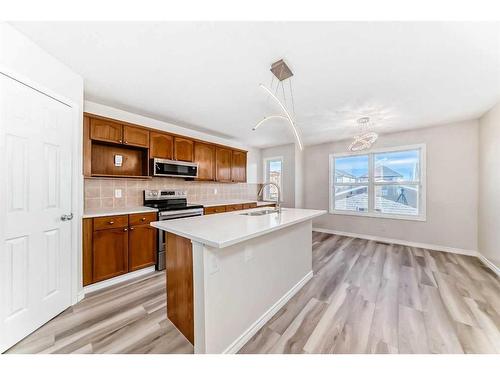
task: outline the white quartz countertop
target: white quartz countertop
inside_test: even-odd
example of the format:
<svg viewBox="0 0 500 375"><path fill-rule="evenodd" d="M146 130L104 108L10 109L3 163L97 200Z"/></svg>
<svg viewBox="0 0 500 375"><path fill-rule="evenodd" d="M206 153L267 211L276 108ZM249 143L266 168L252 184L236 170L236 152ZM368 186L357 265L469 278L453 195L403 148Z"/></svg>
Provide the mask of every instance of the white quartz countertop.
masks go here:
<svg viewBox="0 0 500 375"><path fill-rule="evenodd" d="M85 210L83 218L90 218L107 216L118 215L122 215L138 213L142 213L157 212L157 209L143 206L136 206L138 207L120 208L109 208L93 209Z"/></svg>
<svg viewBox="0 0 500 375"><path fill-rule="evenodd" d="M257 203L257 206L261 206L265 205L274 204L275 202L268 201L264 201L237 199L227 199L225 200L212 200L202 201L204 200L189 201L190 204L195 204L202 205L205 207L209 207L229 205L249 203Z"/></svg>
<svg viewBox="0 0 500 375"><path fill-rule="evenodd" d="M259 216L250 216L242 215L240 213L263 210L263 208L256 208L250 210L236 211L221 214L201 216L172 220L151 222L151 225L156 228L179 235L215 248L222 248L260 236L295 224L306 221L325 214L325 210L296 209L292 208L283 208L280 214L275 213Z"/></svg>

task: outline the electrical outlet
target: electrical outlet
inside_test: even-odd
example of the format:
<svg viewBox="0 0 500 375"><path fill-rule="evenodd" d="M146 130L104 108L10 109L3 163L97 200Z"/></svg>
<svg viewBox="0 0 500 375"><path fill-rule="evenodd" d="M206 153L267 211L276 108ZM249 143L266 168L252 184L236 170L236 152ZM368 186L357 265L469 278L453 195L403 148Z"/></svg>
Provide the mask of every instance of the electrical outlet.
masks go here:
<svg viewBox="0 0 500 375"><path fill-rule="evenodd" d="M253 257L253 250L251 246L247 245L244 250L244 261L246 262L252 259Z"/></svg>
<svg viewBox="0 0 500 375"><path fill-rule="evenodd" d="M209 273L209 274L213 274L218 272L219 270L219 262L216 255L213 253L209 253L208 261Z"/></svg>
<svg viewBox="0 0 500 375"><path fill-rule="evenodd" d="M115 155L114 158L114 165L117 167L121 167L123 162L123 156L121 155Z"/></svg>
<svg viewBox="0 0 500 375"><path fill-rule="evenodd" d="M115 189L114 192L115 198L121 198L122 196L122 189Z"/></svg>

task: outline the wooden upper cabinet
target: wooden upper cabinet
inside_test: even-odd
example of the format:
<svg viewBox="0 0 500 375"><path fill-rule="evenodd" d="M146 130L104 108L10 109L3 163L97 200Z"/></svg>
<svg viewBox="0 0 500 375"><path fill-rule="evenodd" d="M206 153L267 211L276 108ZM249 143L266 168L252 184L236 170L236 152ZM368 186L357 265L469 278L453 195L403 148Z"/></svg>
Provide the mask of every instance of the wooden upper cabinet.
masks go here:
<svg viewBox="0 0 500 375"><path fill-rule="evenodd" d="M231 172L232 154L232 150L230 149L220 147L216 147L216 180L222 182L231 182Z"/></svg>
<svg viewBox="0 0 500 375"><path fill-rule="evenodd" d="M90 118L90 138L94 140L116 143L122 143L122 137L123 125L113 122L94 118Z"/></svg>
<svg viewBox="0 0 500 375"><path fill-rule="evenodd" d="M169 134L150 131L150 158L173 159L173 136L169 135Z"/></svg>
<svg viewBox="0 0 500 375"><path fill-rule="evenodd" d="M243 151L232 150L232 155L231 178L233 182L246 182L246 177L247 157L247 153Z"/></svg>
<svg viewBox="0 0 500 375"><path fill-rule="evenodd" d="M194 144L193 140L185 138L178 137L174 137L174 159L179 161L183 161L192 162L194 158Z"/></svg>
<svg viewBox="0 0 500 375"><path fill-rule="evenodd" d="M148 148L149 146L149 130L132 126L124 125L123 128L123 143L127 145L143 147Z"/></svg>
<svg viewBox="0 0 500 375"><path fill-rule="evenodd" d="M215 163L216 155L215 146L213 145L201 142L194 142L194 162L198 163L198 180L202 180L211 181L215 180Z"/></svg>
<svg viewBox="0 0 500 375"><path fill-rule="evenodd" d="M247 178L246 166L247 162L247 152L208 142L161 131L112 119L108 119L94 114L84 113L83 132L83 170L84 176L143 178L149 178L150 158L156 158L198 163L199 168L197 180L206 181L233 182L246 182ZM116 154L123 155L123 161L121 166L116 166L114 158Z"/></svg>

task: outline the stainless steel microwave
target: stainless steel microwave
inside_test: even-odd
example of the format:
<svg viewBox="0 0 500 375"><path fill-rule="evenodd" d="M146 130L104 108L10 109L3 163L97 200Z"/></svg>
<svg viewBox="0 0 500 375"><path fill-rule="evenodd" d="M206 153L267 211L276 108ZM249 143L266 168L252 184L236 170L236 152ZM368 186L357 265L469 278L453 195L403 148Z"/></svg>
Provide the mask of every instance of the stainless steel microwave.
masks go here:
<svg viewBox="0 0 500 375"><path fill-rule="evenodd" d="M152 161L152 170L153 176L175 177L190 178L196 178L198 175L198 164L196 163L154 158Z"/></svg>

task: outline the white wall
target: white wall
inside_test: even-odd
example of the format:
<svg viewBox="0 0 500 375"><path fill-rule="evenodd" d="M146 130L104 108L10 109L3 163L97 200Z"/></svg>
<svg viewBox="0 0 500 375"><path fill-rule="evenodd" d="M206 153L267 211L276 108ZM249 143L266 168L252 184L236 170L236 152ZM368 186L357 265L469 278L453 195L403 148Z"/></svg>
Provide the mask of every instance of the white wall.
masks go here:
<svg viewBox="0 0 500 375"><path fill-rule="evenodd" d="M83 79L63 64L54 58L14 28L6 23L0 21L0 66L3 72L6 69L23 76L39 84L56 93L73 101L83 109Z"/></svg>
<svg viewBox="0 0 500 375"><path fill-rule="evenodd" d="M283 157L283 162L282 169L283 174L282 189L282 207L295 207L295 144L287 144L279 146L261 149L262 160L273 157ZM265 176L263 175L263 180L265 180ZM264 169L261 173L265 173ZM263 167L263 162L260 163Z"/></svg>
<svg viewBox="0 0 500 375"><path fill-rule="evenodd" d="M211 135L201 132L158 120L122 110L97 103L89 101L85 101L84 106L84 111L95 114L145 126L160 130L166 131L199 139L225 145L248 150L247 161L247 183L260 183L262 180L262 170L261 153L260 149L249 147L240 143Z"/></svg>
<svg viewBox="0 0 500 375"><path fill-rule="evenodd" d="M72 210L75 217L73 224L73 245L76 249L72 259L75 276L72 282L73 302L76 302L77 295L82 289L81 278L81 242L81 215L83 211L83 184L82 163L83 81L82 77L75 73L42 49L14 28L6 23L0 21L0 72L12 75L23 82L27 82L42 87L46 91L72 102L78 115L78 119L73 132L73 164L74 172L72 189L73 193Z"/></svg>
<svg viewBox="0 0 500 375"><path fill-rule="evenodd" d="M295 168L294 172L295 182L295 208L304 208L304 154L296 144L295 146Z"/></svg>
<svg viewBox="0 0 500 375"><path fill-rule="evenodd" d="M479 240L479 252L492 262L498 267L500 267L500 159L500 103L479 119L479 214L478 218Z"/></svg>
<svg viewBox="0 0 500 375"><path fill-rule="evenodd" d="M378 148L425 143L427 148L427 220L423 222L327 214L315 220L314 226L338 231L354 233L455 248L472 251L477 250L478 234L477 226L478 206L478 120L389 134L381 134L373 148ZM332 153L346 151L349 141L307 146L304 155L304 176L305 182L304 195L306 208L328 209L329 201L329 163L328 156Z"/></svg>

